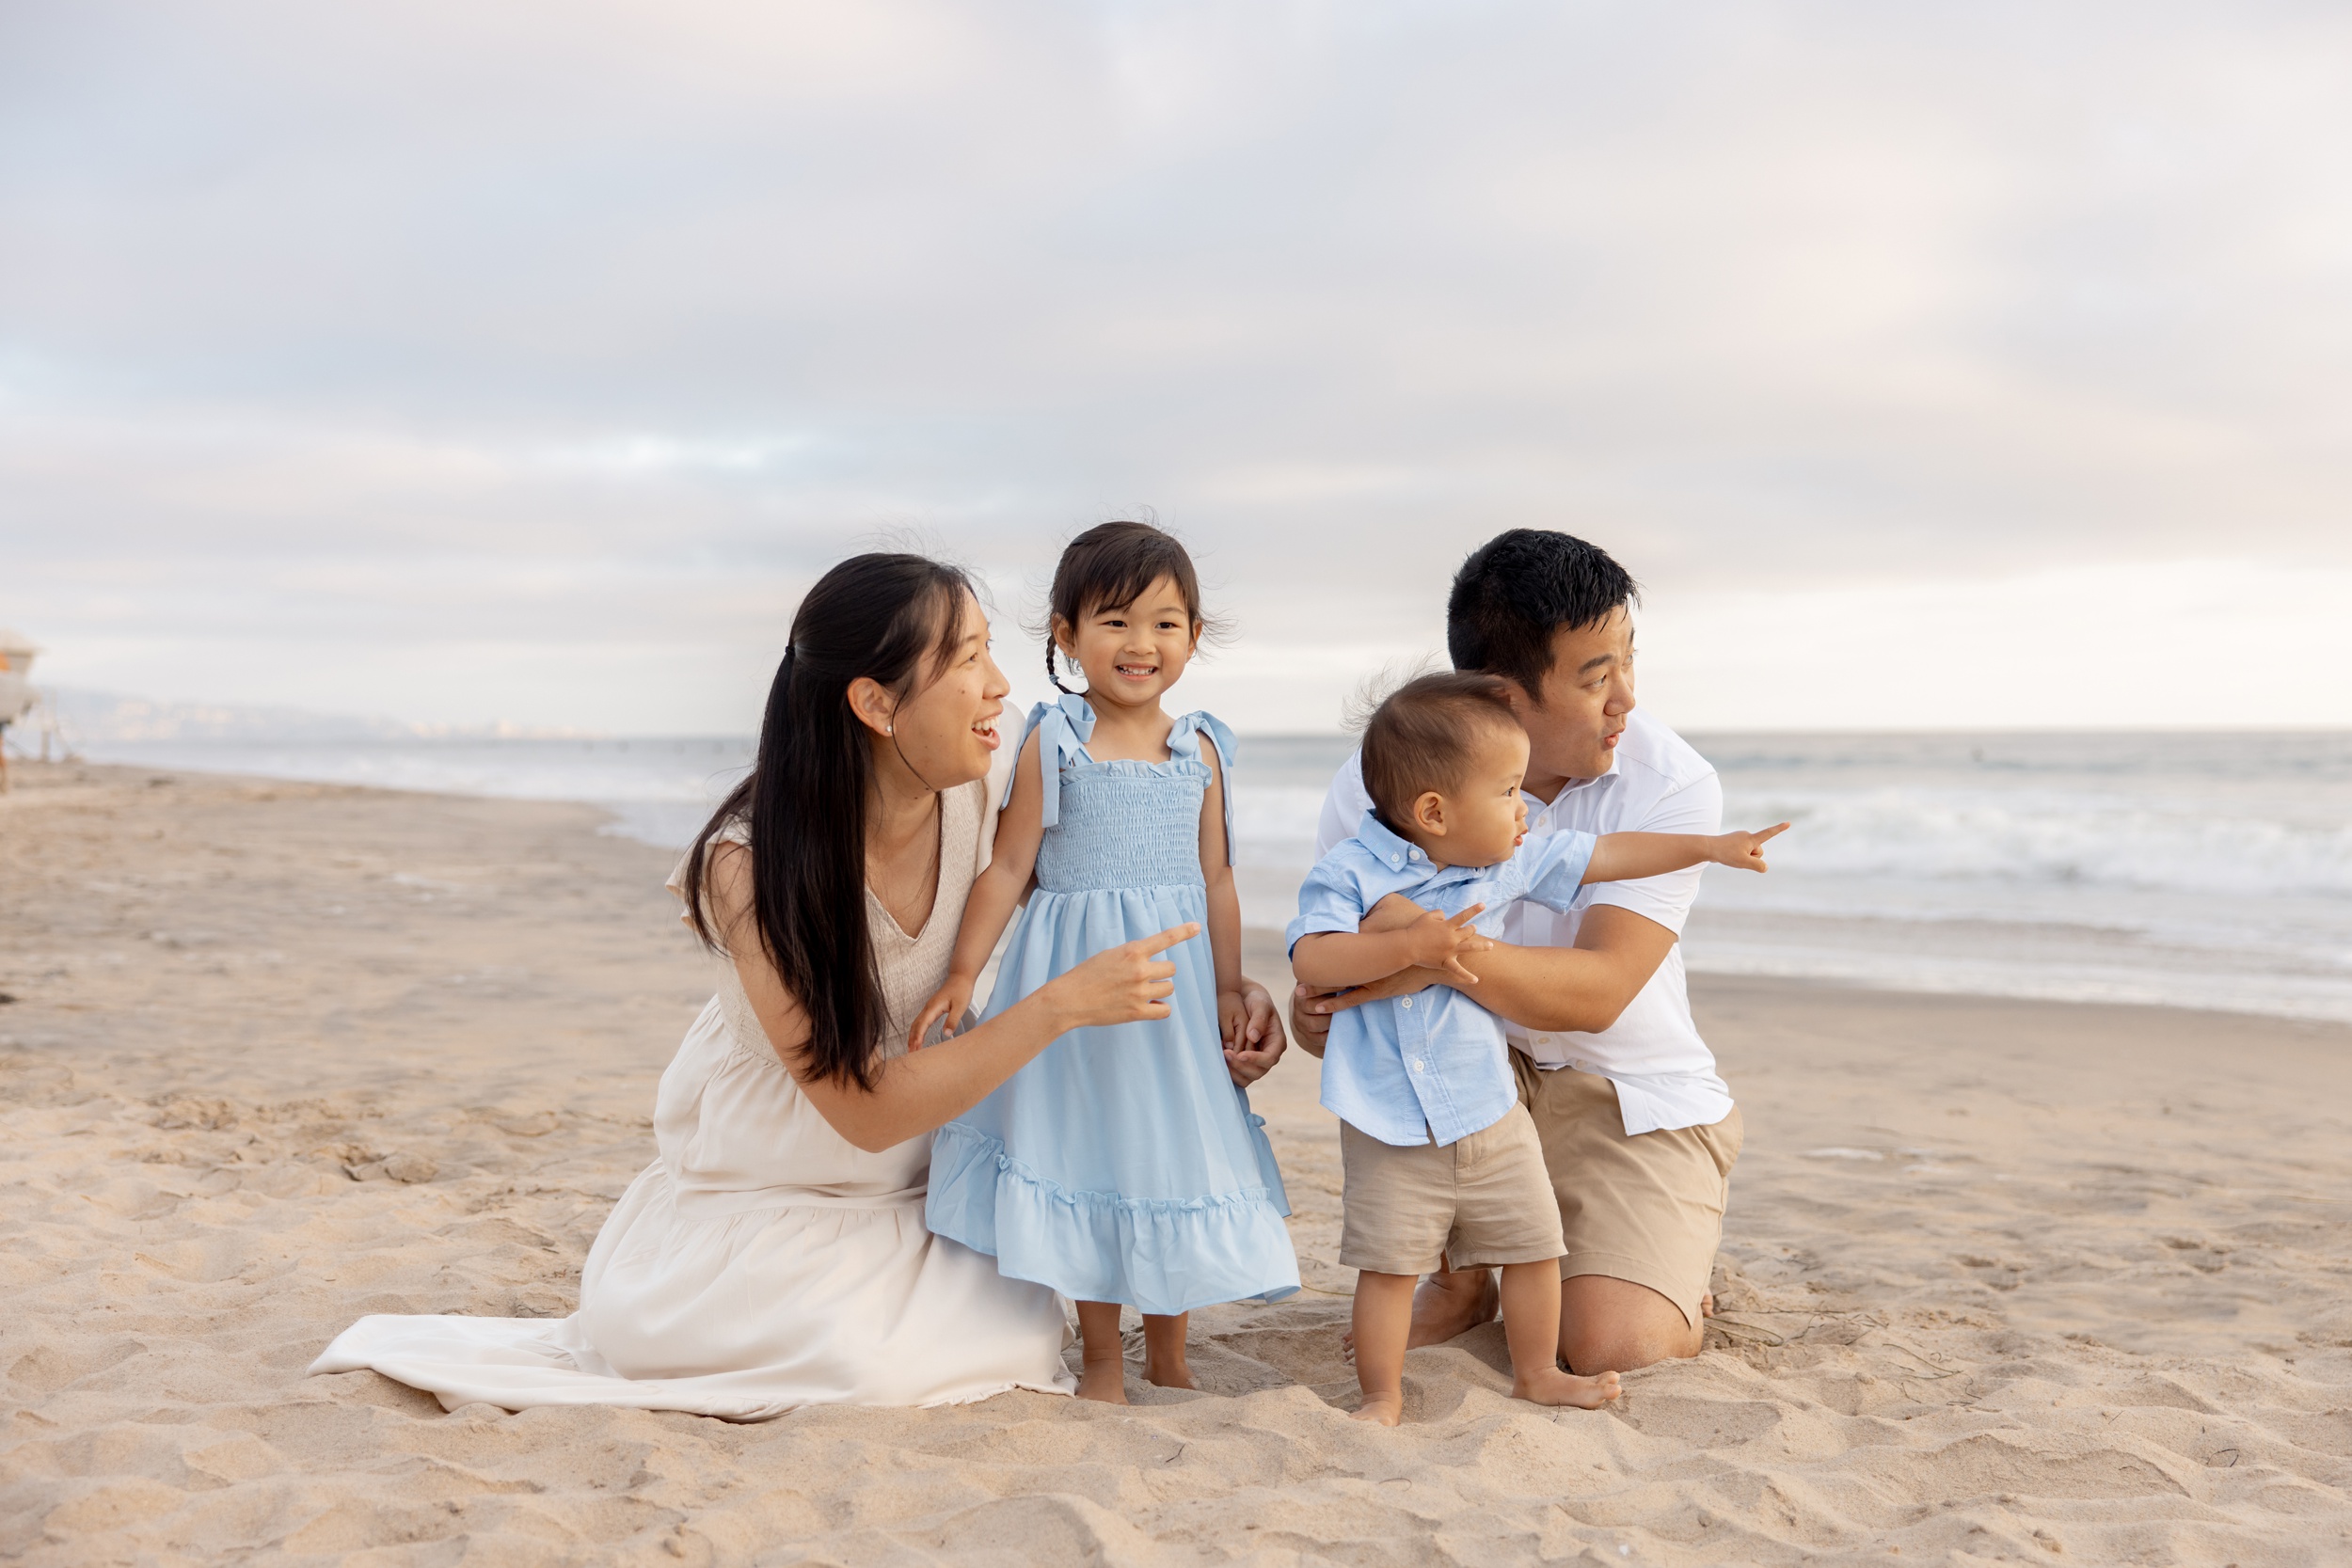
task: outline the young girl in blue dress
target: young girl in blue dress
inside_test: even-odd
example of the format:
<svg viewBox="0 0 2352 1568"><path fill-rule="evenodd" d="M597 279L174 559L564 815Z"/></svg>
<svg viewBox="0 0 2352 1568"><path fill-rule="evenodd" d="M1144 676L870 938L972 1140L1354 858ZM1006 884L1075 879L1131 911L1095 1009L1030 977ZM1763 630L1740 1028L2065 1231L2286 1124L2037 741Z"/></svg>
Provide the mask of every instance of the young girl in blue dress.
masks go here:
<svg viewBox="0 0 2352 1568"><path fill-rule="evenodd" d="M935 1136L925 1219L933 1232L996 1258L1004 1275L1042 1283L1075 1300L1084 1351L1080 1395L1124 1403L1120 1306L1142 1313L1149 1381L1189 1388L1184 1326L1192 1307L1229 1300L1274 1300L1298 1289L1296 1261L1283 1219L1290 1208L1263 1125L1228 1072L1226 1049L1244 1049L1239 909L1231 867L1231 731L1203 711L1170 719L1161 703L1196 651L1204 623L1194 565L1175 539L1143 523L1116 522L1087 531L1068 546L1054 576L1047 664L1062 697L1032 710L988 866L969 895L946 983L915 1020L914 1034L963 1018L980 972L1025 891L1028 901L1005 949L987 1018L1098 951L1191 922L1206 932L1167 951L1176 969L1166 1019L1071 1032ZM1083 695L1063 688L1056 650L1087 675Z"/></svg>

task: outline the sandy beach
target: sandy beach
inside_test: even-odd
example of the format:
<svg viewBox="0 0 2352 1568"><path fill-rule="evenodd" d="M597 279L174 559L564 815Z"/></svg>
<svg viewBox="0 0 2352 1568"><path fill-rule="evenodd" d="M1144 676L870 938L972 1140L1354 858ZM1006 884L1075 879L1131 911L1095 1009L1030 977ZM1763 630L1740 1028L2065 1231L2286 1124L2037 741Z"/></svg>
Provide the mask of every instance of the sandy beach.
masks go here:
<svg viewBox="0 0 2352 1568"><path fill-rule="evenodd" d="M596 810L116 768L24 766L0 807L0 1555L29 1563L1207 1562L1769 1564L1852 1562L2352 1563L2352 1029L2217 1014L1881 993L1788 982L1699 980L1694 1001L1748 1119L1706 1354L1632 1375L1612 1411L1548 1411L1511 1402L1499 1327L1409 1357L1407 1427L1390 1433L1349 1422L1335 1123L1316 1106L1314 1063L1296 1053L1256 1093L1288 1177L1306 1291L1285 1303L1196 1315L1198 1393L1132 1386L1130 1410L1025 1393L943 1411L811 1408L759 1426L622 1410L453 1411L372 1372L305 1378L330 1336L367 1311L564 1315L604 1212L650 1155L653 1085L710 984L662 886L667 854L603 832ZM1288 980L1270 932L1252 942L1249 972L1279 990Z"/></svg>

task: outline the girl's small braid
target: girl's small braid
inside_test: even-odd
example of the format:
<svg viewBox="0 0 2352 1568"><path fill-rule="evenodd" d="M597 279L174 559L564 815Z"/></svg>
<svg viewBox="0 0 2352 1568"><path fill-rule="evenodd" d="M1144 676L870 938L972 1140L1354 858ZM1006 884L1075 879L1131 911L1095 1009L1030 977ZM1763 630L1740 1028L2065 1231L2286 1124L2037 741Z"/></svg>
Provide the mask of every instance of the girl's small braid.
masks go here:
<svg viewBox="0 0 2352 1568"><path fill-rule="evenodd" d="M1045 659L1050 679L1055 687L1066 694L1073 694L1063 683L1058 672L1056 644L1049 634L1045 647Z"/></svg>

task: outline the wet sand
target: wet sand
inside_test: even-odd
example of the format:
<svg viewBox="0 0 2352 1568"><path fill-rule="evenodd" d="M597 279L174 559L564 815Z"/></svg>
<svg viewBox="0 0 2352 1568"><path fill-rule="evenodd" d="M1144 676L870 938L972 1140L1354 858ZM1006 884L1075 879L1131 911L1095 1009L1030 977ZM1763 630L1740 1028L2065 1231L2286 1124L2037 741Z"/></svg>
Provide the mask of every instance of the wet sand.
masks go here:
<svg viewBox="0 0 2352 1568"><path fill-rule="evenodd" d="M1307 1291L1285 1304L1197 1314L1199 1394L1133 1386L1129 1411L1023 1393L943 1412L812 1408L760 1426L623 1410L454 1411L372 1373L302 1376L325 1340L364 1311L564 1314L603 1212L649 1155L652 1086L709 983L661 885L669 856L600 832L594 810L104 768L24 766L0 806L0 1554L35 1563L326 1560L379 1563L1337 1561L2333 1563L2352 1554L2352 1030L2192 1012L1898 995L1791 983L1701 980L1696 1006L1748 1118L1707 1354L1630 1376L1612 1412L1548 1412L1510 1402L1499 1328L1410 1356L1407 1428L1389 1433L1347 1421L1335 1124L1315 1106L1313 1063L1296 1053L1256 1094L1288 1176ZM1258 934L1250 970L1279 988L1279 948Z"/></svg>

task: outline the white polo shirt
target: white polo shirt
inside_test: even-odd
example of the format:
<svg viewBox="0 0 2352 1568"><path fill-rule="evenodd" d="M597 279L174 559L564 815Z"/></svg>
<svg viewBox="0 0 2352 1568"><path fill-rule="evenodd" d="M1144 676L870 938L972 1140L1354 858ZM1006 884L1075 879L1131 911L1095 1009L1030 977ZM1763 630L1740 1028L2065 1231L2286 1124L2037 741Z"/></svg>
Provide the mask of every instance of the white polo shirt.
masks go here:
<svg viewBox="0 0 2352 1568"><path fill-rule="evenodd" d="M1567 1066L1609 1078L1615 1085L1627 1134L1717 1123L1729 1115L1735 1103L1690 1015L1682 948L1678 942L1611 1028L1597 1033L1529 1031L1506 1020L1508 1042L1547 1070ZM1528 797L1531 838L1568 828L1593 833L1641 832L1712 834L1721 832L1722 792L1714 768L1673 731L1637 706L1629 715L1607 774L1569 783L1549 804ZM1703 868L1695 867L1658 878L1590 885L1588 902L1619 906L1680 934L1700 888ZM1362 784L1359 755L1351 755L1333 780L1322 810L1317 843L1318 858L1349 836L1372 803ZM1582 912L1560 913L1527 901L1511 906L1503 939L1518 945L1573 946Z"/></svg>

